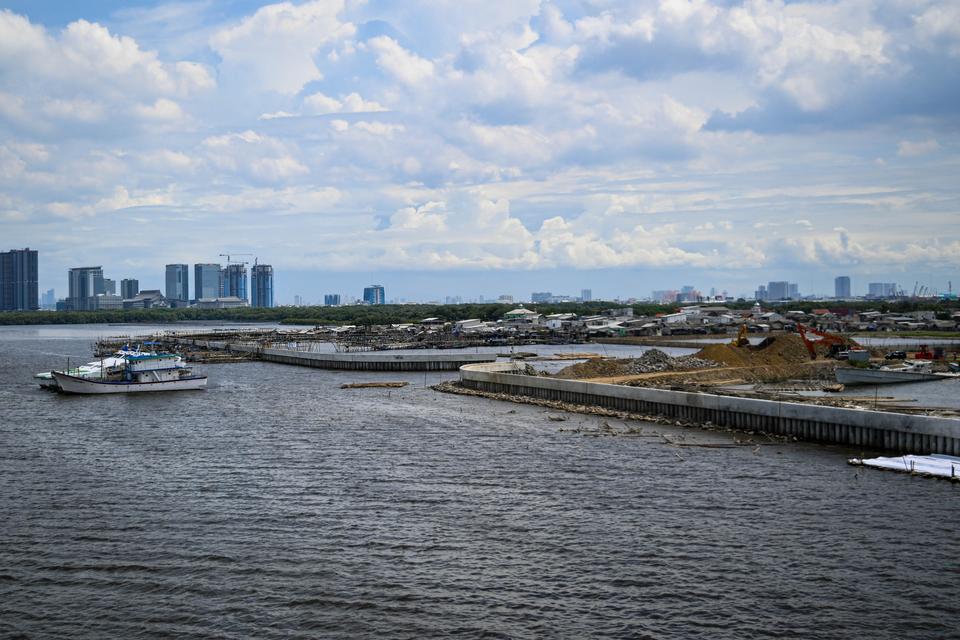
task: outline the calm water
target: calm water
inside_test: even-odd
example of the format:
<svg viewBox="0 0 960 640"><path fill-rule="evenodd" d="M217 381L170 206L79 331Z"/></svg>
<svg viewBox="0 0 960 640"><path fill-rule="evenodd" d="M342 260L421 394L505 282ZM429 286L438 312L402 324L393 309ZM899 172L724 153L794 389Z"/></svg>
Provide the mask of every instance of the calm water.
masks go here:
<svg viewBox="0 0 960 640"><path fill-rule="evenodd" d="M341 637L472 637L789 638L960 637L960 485L846 466L847 449L800 444L752 449L674 448L654 438L591 437L557 428L597 428L603 419L576 415L554 423L544 409L441 394L424 388L424 375L339 373L262 363L207 366L212 386L204 392L113 397L63 397L36 390L30 375L72 359L89 360L89 341L104 328L0 328L0 636L83 638L191 636L236 638ZM369 379L408 379L406 389L339 390L340 383ZM693 442L729 441L725 434L673 429L670 436Z"/></svg>

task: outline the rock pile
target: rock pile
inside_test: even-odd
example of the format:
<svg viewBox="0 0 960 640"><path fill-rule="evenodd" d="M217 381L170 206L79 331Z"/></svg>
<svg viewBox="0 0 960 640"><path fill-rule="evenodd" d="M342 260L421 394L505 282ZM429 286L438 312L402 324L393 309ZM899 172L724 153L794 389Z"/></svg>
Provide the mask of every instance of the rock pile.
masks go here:
<svg viewBox="0 0 960 640"><path fill-rule="evenodd" d="M662 351L657 349L651 349L638 358L624 361L625 375L662 372L667 371L680 371L716 367L720 365L714 361L688 356L673 358Z"/></svg>
<svg viewBox="0 0 960 640"><path fill-rule="evenodd" d="M716 362L692 356L673 358L662 351L657 349L651 349L637 358L596 360L576 364L565 368L556 374L559 378L576 379L625 376L673 371L683 371L710 368L721 366Z"/></svg>

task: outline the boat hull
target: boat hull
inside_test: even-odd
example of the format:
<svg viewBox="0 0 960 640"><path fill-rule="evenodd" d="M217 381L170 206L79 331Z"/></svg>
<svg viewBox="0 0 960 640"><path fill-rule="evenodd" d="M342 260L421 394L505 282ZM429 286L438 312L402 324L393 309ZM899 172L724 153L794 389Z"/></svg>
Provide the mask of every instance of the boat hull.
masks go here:
<svg viewBox="0 0 960 640"><path fill-rule="evenodd" d="M895 384L939 380L949 377L940 374L911 371L894 371L878 369L861 369L860 368L839 368L835 370L837 382L847 385L862 385Z"/></svg>
<svg viewBox="0 0 960 640"><path fill-rule="evenodd" d="M68 375L58 372L53 372L54 378L59 387L59 391L70 394L106 394L196 390L205 389L207 382L207 376L193 376L175 380L155 382L135 382L94 380Z"/></svg>

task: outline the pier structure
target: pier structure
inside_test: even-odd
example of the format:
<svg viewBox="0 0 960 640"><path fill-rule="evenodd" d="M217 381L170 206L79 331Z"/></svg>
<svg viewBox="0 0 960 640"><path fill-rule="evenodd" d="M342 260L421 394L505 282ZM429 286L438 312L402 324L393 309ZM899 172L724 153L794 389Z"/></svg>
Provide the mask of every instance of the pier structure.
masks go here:
<svg viewBox="0 0 960 640"><path fill-rule="evenodd" d="M203 341L194 339L188 343L193 346L215 351L223 351L248 355L256 359L272 362L326 369L364 371L455 371L466 364L489 363L496 361L496 354L469 353L417 354L375 353L322 353L292 348L269 347L256 343L232 343L216 341Z"/></svg>
<svg viewBox="0 0 960 640"><path fill-rule="evenodd" d="M821 406L817 405L638 387L525 375L519 373L517 364L512 362L467 364L460 368L460 382L464 387L482 392L497 393L599 407L639 414L660 416L671 419L794 438L798 440L854 446L869 450L880 450L907 453L960 455L960 420L948 418Z"/></svg>

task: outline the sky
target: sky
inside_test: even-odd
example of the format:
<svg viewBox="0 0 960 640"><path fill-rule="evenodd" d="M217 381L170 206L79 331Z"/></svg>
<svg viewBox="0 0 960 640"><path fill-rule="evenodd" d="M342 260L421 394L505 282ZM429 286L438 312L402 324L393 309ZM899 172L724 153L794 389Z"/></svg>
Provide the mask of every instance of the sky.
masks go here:
<svg viewBox="0 0 960 640"><path fill-rule="evenodd" d="M798 282L802 293L832 293L834 276L850 275L855 295L875 281L897 282L909 292L917 281L944 292L951 280L960 289L960 2L911 0L848 0L841 2L626 1L328 0L266 4L247 0L150 3L106 1L0 3L0 249L30 247L40 252L40 286L66 296L66 270L73 266L103 265L106 277L140 279L142 288L162 288L165 263L223 262L227 253L274 265L278 302L317 301L325 292L359 296L364 284L382 283L389 299L440 300L447 295L528 298L532 291L628 298L688 285L742 295L771 280Z"/></svg>

